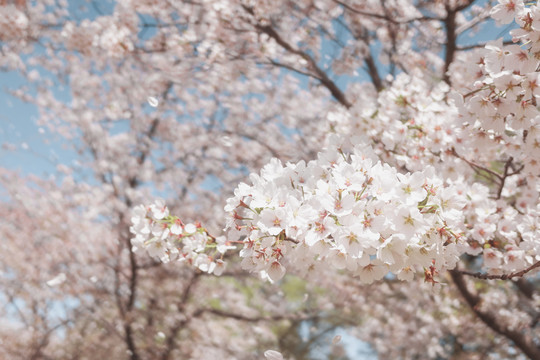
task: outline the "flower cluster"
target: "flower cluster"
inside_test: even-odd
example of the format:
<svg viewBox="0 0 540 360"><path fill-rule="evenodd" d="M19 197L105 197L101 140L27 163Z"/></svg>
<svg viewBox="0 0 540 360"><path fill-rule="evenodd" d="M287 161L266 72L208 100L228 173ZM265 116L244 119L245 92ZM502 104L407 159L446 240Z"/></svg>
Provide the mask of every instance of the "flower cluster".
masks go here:
<svg viewBox="0 0 540 360"><path fill-rule="evenodd" d="M410 171L420 171L427 166L434 166L437 172L442 178L456 180L461 177L475 176L469 166L453 155L452 148L463 146L463 122L454 103L449 86L443 82L431 85L431 80L419 70L409 74L403 73L396 76L388 87L378 93L370 94L367 87L359 87L355 94L357 100L350 109L337 109L329 113L327 117L332 130L339 134L349 134L368 137L372 142L375 152L390 165Z"/></svg>
<svg viewBox="0 0 540 360"><path fill-rule="evenodd" d="M471 129L471 133L480 132L484 138L490 138L503 146L506 157L512 157L515 162L520 162L524 167L523 172L528 175L536 176L540 174L540 114L536 103L540 97L540 74L537 70L540 63L538 56L540 48L540 8L537 3L526 7L521 0L504 0L492 9L492 16L501 23L508 23L514 20L520 27L511 31L513 41L522 44L504 45L502 39L488 43L482 55L477 62L478 66L477 73L482 75L465 97L463 116Z"/></svg>
<svg viewBox="0 0 540 360"><path fill-rule="evenodd" d="M27 33L29 25L29 20L25 13L16 8L14 5L10 5L4 6L0 2L0 41L7 41L14 40L25 37Z"/></svg>
<svg viewBox="0 0 540 360"><path fill-rule="evenodd" d="M226 208L230 215L227 227L229 240L243 240L244 247L240 253L243 267L252 271L262 271L274 282L285 274L285 264L302 273L322 264L339 269L346 269L366 283L380 279L391 271L400 279L410 281L419 270L425 273L426 280L432 281L435 274L443 269L454 267L460 253L463 218L461 211L465 203L465 197L438 179L431 167L421 172L401 174L394 168L380 162L370 147L355 145L350 155L343 152L339 146L335 145L320 153L317 160L283 165L276 159L262 169L261 176L251 174L252 185L242 184L235 190L235 197L228 200Z"/></svg>
<svg viewBox="0 0 540 360"><path fill-rule="evenodd" d="M203 271L217 275L222 274L226 266L222 258L227 250L233 248L226 241L224 237L214 237L207 233L205 229L198 224L185 224L177 217L169 215L169 210L162 200L156 200L154 204L148 206L140 205L134 208L130 230L135 236L130 240L135 251L141 248L145 248L150 256L165 263L174 260L185 261Z"/></svg>
<svg viewBox="0 0 540 360"><path fill-rule="evenodd" d="M540 204L528 204L523 201L516 202L515 207L507 206L505 200L496 200L489 198L488 188L479 184L475 184L465 191L469 200L465 210L467 245L465 252L472 255L483 255L483 266L489 274L496 275L507 274L519 271L531 266L540 259L540 209ZM516 193L515 184L509 184L508 189L511 191L505 191L505 195ZM531 200L535 201L538 196L530 196ZM523 213L520 209L524 209Z"/></svg>

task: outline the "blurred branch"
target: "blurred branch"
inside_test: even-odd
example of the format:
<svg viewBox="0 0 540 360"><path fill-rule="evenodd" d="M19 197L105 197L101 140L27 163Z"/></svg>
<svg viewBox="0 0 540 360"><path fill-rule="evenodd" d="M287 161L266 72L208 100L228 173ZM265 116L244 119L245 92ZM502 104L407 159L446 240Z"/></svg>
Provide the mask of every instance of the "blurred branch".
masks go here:
<svg viewBox="0 0 540 360"><path fill-rule="evenodd" d="M168 336L167 337L166 348L161 357L161 360L168 360L170 356L176 345L176 338L178 334L192 319L197 317L201 315L202 311L200 309L190 316L186 315L171 328ZM177 305L179 313L183 313L184 312L188 301L191 295L192 290L200 278L200 274L194 271L193 275L184 289Z"/></svg>
<svg viewBox="0 0 540 360"><path fill-rule="evenodd" d="M443 22L446 29L446 42L445 61L443 71L443 79L447 84L451 85L450 77L448 73L450 66L454 59L455 53L457 50L457 38L458 36L456 18L457 14L472 5L475 0L468 0L463 4L454 8L452 8L448 3L446 6L447 15Z"/></svg>
<svg viewBox="0 0 540 360"><path fill-rule="evenodd" d="M417 21L424 21L441 20L443 19L428 16L416 17L411 19L405 20L398 20L390 17L384 14L380 14L368 12L358 9L354 8L351 6L339 0L332 0L341 5L346 9L354 13L365 16L380 19L395 24L406 24L411 23Z"/></svg>
<svg viewBox="0 0 540 360"><path fill-rule="evenodd" d="M295 48L281 37L273 27L269 25L264 25L256 24L255 27L260 31L276 41L283 49L304 59L317 76L316 78L326 87L337 101L347 108L351 108L352 104L348 100L344 94L339 88L317 64L313 57L306 52ZM250 15L254 15L253 9L245 5L241 5Z"/></svg>
<svg viewBox="0 0 540 360"><path fill-rule="evenodd" d="M209 308L201 310L206 313L210 313L221 317L230 318L237 320L249 322L269 321L290 320L299 321L303 321L312 319L317 316L299 315L281 315L265 316L251 317L236 313L232 313L216 309Z"/></svg>
<svg viewBox="0 0 540 360"><path fill-rule="evenodd" d="M521 330L517 331L509 328L500 324L497 317L492 312L488 312L481 309L481 305L482 299L478 294L468 288L467 284L462 272L458 270L451 270L450 274L454 283L474 314L486 325L494 331L514 342L517 348L518 348L532 360L540 359L540 349L535 343L531 337ZM540 262L535 265L539 266Z"/></svg>
<svg viewBox="0 0 540 360"><path fill-rule="evenodd" d="M456 50L459 51L464 51L471 50L477 48L483 48L488 44L484 42L481 43L469 45L460 46L456 46ZM515 44L514 43L513 41L510 41L506 40L508 41L503 41L503 46Z"/></svg>
<svg viewBox="0 0 540 360"><path fill-rule="evenodd" d="M459 155L453 147L451 150L451 155L452 155L462 160L468 164L477 174L482 175L487 179L491 181L495 181L493 180L495 179L487 177L487 175L481 173L480 171L483 171L498 179L500 182L503 179L501 175L494 171L490 169L483 166L477 164Z"/></svg>
<svg viewBox="0 0 540 360"><path fill-rule="evenodd" d="M522 277L529 272L537 268L540 268L540 260L538 262L523 270L509 274L491 275L483 273L475 272L471 272L463 270L453 270L463 275L471 276L479 279L488 280L498 279L501 280L508 280L517 277Z"/></svg>
<svg viewBox="0 0 540 360"><path fill-rule="evenodd" d="M348 31L355 40L364 42L364 43L369 50L364 59L364 63L367 69L364 69L369 76L373 84L379 93L383 88L384 88L374 59L369 44L368 33L364 30L364 34L359 34L352 30L348 25L341 21L338 21L342 27Z"/></svg>

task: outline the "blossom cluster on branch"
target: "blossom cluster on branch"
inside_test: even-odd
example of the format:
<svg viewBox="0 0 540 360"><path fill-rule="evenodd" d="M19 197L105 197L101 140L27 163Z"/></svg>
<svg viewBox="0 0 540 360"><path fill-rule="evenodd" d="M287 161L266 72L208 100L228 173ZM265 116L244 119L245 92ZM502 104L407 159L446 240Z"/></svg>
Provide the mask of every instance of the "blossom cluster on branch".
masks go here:
<svg viewBox="0 0 540 360"><path fill-rule="evenodd" d="M230 213L227 228L227 242L242 242L244 246L240 253L243 267L251 271L264 271L273 282L279 280L285 273L285 263L304 274L323 260L337 269L346 269L359 276L361 282L370 283L381 278L391 271L400 279L409 280L419 271L430 281L441 270L455 267L460 252L463 218L461 210L466 202L465 194L459 195L451 184L444 184L434 173L432 168L410 174L400 174L393 168L380 162L369 146L355 145L350 156L336 146L327 148L315 161L282 164L276 159L262 169L261 175L251 174L252 185L241 184L235 192L235 197L228 200L225 210ZM133 246L146 248L150 255L165 261L178 258L182 261L188 259L204 271L220 273L207 265L208 257L195 255L209 245L208 236L202 228L189 224L184 227L177 219L168 216L168 210L161 202L146 208L141 205L135 209L132 231L138 234L132 240ZM226 251L225 237L211 239L220 254ZM218 259L217 268L221 267L222 261Z"/></svg>
<svg viewBox="0 0 540 360"><path fill-rule="evenodd" d="M320 153L317 160L283 165L276 159L263 168L260 175L251 175L252 185L241 184L235 192L235 197L228 200L226 210L230 212L227 228L228 239L243 240L244 247L240 253L243 267L251 271L265 271L271 280L277 281L285 272L284 263L303 274L316 266L328 266L349 271L365 283L370 283L392 272L400 279L411 280L416 272L420 272L430 280L441 270L454 267L458 259L461 240L463 217L461 211L466 201L464 194L459 195L451 184L446 185L435 175L432 167L420 172L401 174L394 168L380 162L369 146L355 145L349 155L336 144Z"/></svg>
<svg viewBox="0 0 540 360"><path fill-rule="evenodd" d="M454 268L460 256L465 253L483 256L483 268L491 274L510 274L534 265L540 258L537 198L539 190L535 178L540 172L540 124L536 100L540 95L536 41L540 38L535 19L540 12L537 5L525 6L522 1L503 1L492 9L494 19L507 23L515 18L521 28L511 31L514 41L521 41L523 45L502 45L502 39L488 44L477 62L476 81L472 86L464 84L461 94L441 81L430 90L422 73L400 74L388 89L382 90L378 97L378 105L369 105L371 91L359 97L349 110L342 106L327 114L329 122L337 134L326 138L327 146L315 161L281 164L276 158L262 170L260 176L251 174L252 185L241 184L224 209L230 214L225 231L229 242L243 243L241 255L243 267L276 281L284 275L287 266L303 274L316 267L330 265L337 269L346 269L368 284L392 272L400 279L409 280L420 271L428 282L442 270ZM155 237L149 242L140 242L155 255L159 237ZM341 147L344 142L349 144L349 153ZM172 246L167 253L176 254L177 249ZM353 134L363 134L366 138L353 138ZM500 164L501 170L492 169L494 163Z"/></svg>
<svg viewBox="0 0 540 360"><path fill-rule="evenodd" d="M147 207L141 205L135 208L131 220L133 225L129 229L136 236L131 241L134 251L140 248L145 248L150 256L165 263L172 260L185 261L202 271L220 276L225 269L225 263L222 258L226 251L231 247L224 236L216 237L211 236L200 224L184 223L177 217L169 215L169 210L162 200L158 200L153 204Z"/></svg>

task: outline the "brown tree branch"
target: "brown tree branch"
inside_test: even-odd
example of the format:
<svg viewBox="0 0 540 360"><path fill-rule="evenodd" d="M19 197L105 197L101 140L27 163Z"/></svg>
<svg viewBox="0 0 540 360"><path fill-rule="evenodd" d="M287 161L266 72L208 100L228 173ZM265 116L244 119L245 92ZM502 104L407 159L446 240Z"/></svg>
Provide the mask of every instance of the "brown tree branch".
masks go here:
<svg viewBox="0 0 540 360"><path fill-rule="evenodd" d="M482 300L480 296L473 291L469 290L465 279L459 270L451 270L450 274L454 283L474 314L487 326L497 333L512 341L523 353L531 359L534 360L540 359L540 348L536 345L531 337L522 331L513 330L499 323L498 319L493 313L481 310L480 306Z"/></svg>
<svg viewBox="0 0 540 360"><path fill-rule="evenodd" d="M124 326L125 335L125 339L127 344L128 349L130 358L132 360L139 360L140 358L138 354L137 348L136 348L133 335L133 330L131 324L132 323L126 322Z"/></svg>
<svg viewBox="0 0 540 360"><path fill-rule="evenodd" d="M354 31L346 24L338 20L340 24L355 40L359 41L363 41L370 50L366 55L364 59L365 69L364 69L369 76L372 82L376 89L380 92L384 87L376 65L376 63L371 52L371 48L369 48L369 43L367 31L364 30L364 33L360 35L355 31Z"/></svg>
<svg viewBox="0 0 540 360"><path fill-rule="evenodd" d="M316 79L320 81L322 85L326 87L337 101L347 108L351 108L352 104L348 100L343 92L339 88L318 65L314 59L308 53L294 47L282 38L271 25L262 25L257 23L255 25L256 29L265 34L276 41L276 43L289 52L298 56L305 60L308 64L311 70L315 72ZM253 9L243 4L242 6L246 12L253 16L254 14Z"/></svg>
<svg viewBox="0 0 540 360"><path fill-rule="evenodd" d="M217 316L243 321L250 322L269 321L290 320L301 321L308 320L314 317L311 316L293 315L281 315L265 316L251 317L236 313L233 313L221 310L208 308L201 310L206 313L210 313Z"/></svg>
<svg viewBox="0 0 540 360"><path fill-rule="evenodd" d="M463 270L453 270L463 275L471 276L479 279L488 280L498 279L501 280L507 280L518 277L522 277L529 272L537 268L540 268L540 261L523 270L509 274L495 275L491 275L483 273L475 272L471 272Z"/></svg>
<svg viewBox="0 0 540 360"><path fill-rule="evenodd" d="M301 70L296 68L291 65L285 64L268 58L270 66L271 65L281 67L288 70L292 71L304 76L316 78L314 79L321 81L321 79L315 75L309 72ZM261 63L264 64L266 63Z"/></svg>
<svg viewBox="0 0 540 360"><path fill-rule="evenodd" d="M456 19L457 11L447 6L447 15L443 22L446 29L446 38L445 59L443 71L443 79L447 84L451 85L450 78L448 73L450 65L453 61L457 46Z"/></svg>
<svg viewBox="0 0 540 360"><path fill-rule="evenodd" d="M523 278L518 278L514 283L521 293L525 295L529 300L532 300L535 292L535 288L534 287L530 282Z"/></svg>
<svg viewBox="0 0 540 360"><path fill-rule="evenodd" d="M170 359L171 354L174 349L176 345L176 338L178 334L192 319L197 317L202 314L202 310L200 309L193 314L189 316L186 313L184 318L176 323L170 330L167 339L165 351L162 353L161 360L166 360ZM191 295L192 290L200 278L200 273L194 271L193 275L184 289L177 305L179 312L184 312L188 301Z"/></svg>
<svg viewBox="0 0 540 360"><path fill-rule="evenodd" d="M400 20L392 18L385 14L380 14L368 12L355 8L343 2L338 0L333 1L341 5L346 9L356 14L379 19L395 24L408 24L417 21L425 21L440 20L442 19L427 16L423 16L405 20Z"/></svg>
<svg viewBox="0 0 540 360"><path fill-rule="evenodd" d="M450 66L454 59L455 54L457 50L457 35L458 37L457 28L456 17L459 12L464 10L472 4L475 0L468 0L463 4L455 8L451 8L449 4L446 5L447 15L443 22L446 29L446 42L445 61L443 71L443 79L447 84L451 85L450 77L448 73Z"/></svg>
<svg viewBox="0 0 540 360"><path fill-rule="evenodd" d="M384 87L377 68L375 62L375 61L370 51L365 58L364 61L366 65L368 74L370 77L373 84L378 92L382 91Z"/></svg>
<svg viewBox="0 0 540 360"><path fill-rule="evenodd" d="M451 150L451 155L452 155L462 160L468 164L474 170L481 170L486 172L493 176L494 176L500 181L502 181L502 176L496 172L490 169L477 164L459 155L453 147Z"/></svg>
<svg viewBox="0 0 540 360"><path fill-rule="evenodd" d="M479 48L484 48L487 44L487 42L483 42L481 43L468 45L458 46L456 47L456 51L465 51L474 49ZM506 40L508 41L503 41L503 46L506 45L510 45L514 44L514 42L510 40Z"/></svg>
<svg viewBox="0 0 540 360"><path fill-rule="evenodd" d="M504 167L504 171L502 176L501 178L501 182L497 191L497 195L496 199L500 199L502 194L503 189L505 185L507 177L509 176L509 170L512 164L513 158L514 157L510 157L506 162Z"/></svg>

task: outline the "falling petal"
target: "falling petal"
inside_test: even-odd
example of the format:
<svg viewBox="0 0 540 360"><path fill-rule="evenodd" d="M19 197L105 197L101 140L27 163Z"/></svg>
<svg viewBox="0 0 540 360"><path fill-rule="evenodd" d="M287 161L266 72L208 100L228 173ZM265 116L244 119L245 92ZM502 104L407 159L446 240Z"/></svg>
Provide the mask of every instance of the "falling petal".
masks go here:
<svg viewBox="0 0 540 360"><path fill-rule="evenodd" d="M275 282L281 279L285 274L286 270L279 262L275 261L274 261L271 265L267 272L268 273L268 277L274 282Z"/></svg>
<svg viewBox="0 0 540 360"><path fill-rule="evenodd" d="M159 104L159 102L157 98L152 96L151 96L147 98L148 104L152 107L157 107Z"/></svg>
<svg viewBox="0 0 540 360"><path fill-rule="evenodd" d="M267 350L264 354L267 360L282 360L284 359L282 354L276 351L272 350Z"/></svg>
<svg viewBox="0 0 540 360"><path fill-rule="evenodd" d="M50 287L54 287L59 285L65 282L66 280L66 276L63 272L58 275L45 283Z"/></svg>
<svg viewBox="0 0 540 360"><path fill-rule="evenodd" d="M226 147L231 147L233 144L231 138L228 136L222 136L221 139L221 143Z"/></svg>
<svg viewBox="0 0 540 360"><path fill-rule="evenodd" d="M332 344L334 345L338 344L341 340L342 339L341 335L336 335L332 340Z"/></svg>

